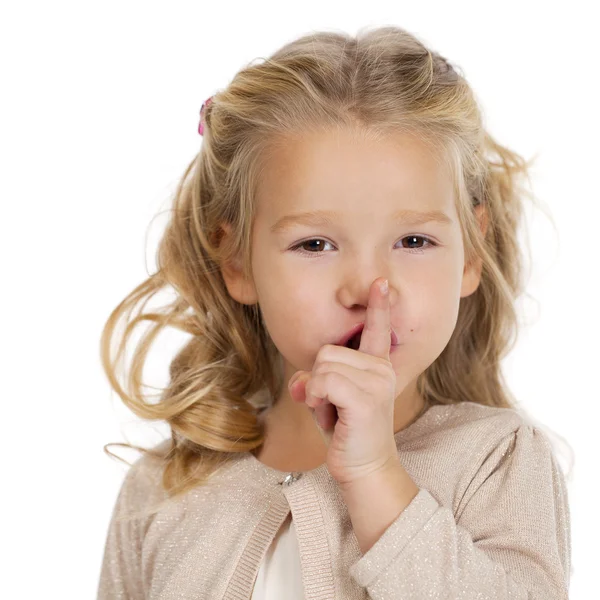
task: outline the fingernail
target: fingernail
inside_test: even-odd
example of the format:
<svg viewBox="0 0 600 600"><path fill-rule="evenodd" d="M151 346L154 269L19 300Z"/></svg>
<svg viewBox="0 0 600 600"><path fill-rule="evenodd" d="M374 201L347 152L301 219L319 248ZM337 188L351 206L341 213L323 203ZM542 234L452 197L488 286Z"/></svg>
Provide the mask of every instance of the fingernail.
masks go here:
<svg viewBox="0 0 600 600"><path fill-rule="evenodd" d="M386 278L383 283L380 284L380 289L382 293L384 295L388 293L389 286L388 285L388 281Z"/></svg>

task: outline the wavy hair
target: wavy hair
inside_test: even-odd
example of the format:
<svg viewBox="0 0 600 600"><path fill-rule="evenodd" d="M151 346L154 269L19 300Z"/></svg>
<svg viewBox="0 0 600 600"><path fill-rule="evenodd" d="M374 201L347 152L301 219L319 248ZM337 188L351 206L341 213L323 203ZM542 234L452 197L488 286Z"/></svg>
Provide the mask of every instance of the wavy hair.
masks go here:
<svg viewBox="0 0 600 600"><path fill-rule="evenodd" d="M517 402L502 379L501 360L516 343L519 321L514 302L525 291L524 260L518 238L525 198L537 201L526 188L531 163L499 143L486 131L475 95L459 70L404 29L390 26L363 30L355 37L333 32L315 32L288 43L268 58L242 68L227 87L215 94L204 112L205 129L201 149L186 170L176 190L171 215L157 251L157 271L137 287L111 312L101 335L101 361L109 382L129 409L141 419L166 421L172 438L153 450L121 443L160 460L163 489L171 499L203 483L235 455L257 449L264 441L264 427L258 415L278 397L283 385L283 360L264 325L258 305L242 305L230 297L220 268L234 263L249 280L252 274L251 233L256 207L255 193L262 169L279 143L299 132L344 127L359 128L376 139L399 132L415 134L439 150L453 175L457 210L463 235L466 262L481 259L481 284L471 296L461 298L457 325L443 353L418 377L418 388L428 406L469 401L492 407L516 408ZM149 350L158 334L169 325L191 335L169 365L170 381L156 402L148 402L141 389L142 371ZM143 320L153 324L136 346L123 390L117 379L116 367L134 327ZM164 287L175 289L175 299L160 310L143 312L149 300ZM110 355L111 339L122 316L128 320L114 361ZM488 218L487 234L483 237L473 208L482 203ZM141 303L137 316L132 318L133 309ZM223 237L225 223L232 235Z"/></svg>

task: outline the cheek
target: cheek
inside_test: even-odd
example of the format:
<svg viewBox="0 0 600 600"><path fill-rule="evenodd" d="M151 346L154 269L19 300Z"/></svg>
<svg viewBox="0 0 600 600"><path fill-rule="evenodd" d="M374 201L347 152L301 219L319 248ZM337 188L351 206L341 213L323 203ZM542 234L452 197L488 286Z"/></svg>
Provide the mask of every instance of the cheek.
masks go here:
<svg viewBox="0 0 600 600"><path fill-rule="evenodd" d="M315 347L319 339L315 328L307 327L307 323L319 323L318 311L319 301L315 291L306 285L298 285L297 281L287 281L283 278L278 279L274 276L268 281L263 281L259 294L259 302L264 324L273 342L280 352L291 364L304 366L297 368L310 368L309 361L311 352L316 352L319 348Z"/></svg>
<svg viewBox="0 0 600 600"><path fill-rule="evenodd" d="M460 282L455 282L446 274L440 272L438 276L429 278L426 284L418 288L418 292L411 294L405 314L407 318L405 323L401 323L402 331L409 341L415 341L425 345L447 343L452 333L457 319L460 297Z"/></svg>

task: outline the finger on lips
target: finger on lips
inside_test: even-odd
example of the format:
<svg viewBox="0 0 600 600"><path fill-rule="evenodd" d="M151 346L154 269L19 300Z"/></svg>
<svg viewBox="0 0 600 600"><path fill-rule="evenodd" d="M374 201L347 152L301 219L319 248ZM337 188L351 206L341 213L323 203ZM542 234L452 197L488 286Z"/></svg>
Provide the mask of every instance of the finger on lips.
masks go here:
<svg viewBox="0 0 600 600"><path fill-rule="evenodd" d="M389 357L390 337L391 325L389 303L389 294L388 279L380 279L372 283L366 314L365 327L361 339L359 351L378 356ZM378 288L374 293L372 288Z"/></svg>
<svg viewBox="0 0 600 600"><path fill-rule="evenodd" d="M389 292L387 288L388 280L378 280L371 286L378 288L375 294L378 298L370 296L367 308L365 324L360 343L359 351L369 354L382 355L389 359L390 335L391 328L388 298ZM310 379L310 373L298 371L293 374L288 383L288 389L293 400L299 402L304 401L310 408L316 408L325 403L324 399L311 396L305 389L303 394L300 390L301 386L293 387L304 378L306 384ZM356 351L343 346L327 345L325 351L337 354L344 352L344 362L351 364L360 358ZM385 331L385 335L380 335Z"/></svg>

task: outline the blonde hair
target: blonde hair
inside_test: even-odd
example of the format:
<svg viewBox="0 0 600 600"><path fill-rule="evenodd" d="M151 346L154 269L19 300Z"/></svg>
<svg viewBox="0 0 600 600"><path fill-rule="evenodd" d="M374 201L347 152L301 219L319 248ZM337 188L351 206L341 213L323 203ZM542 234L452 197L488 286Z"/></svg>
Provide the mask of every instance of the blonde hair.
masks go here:
<svg viewBox="0 0 600 600"><path fill-rule="evenodd" d="M500 362L516 343L518 320L514 302L524 292L523 261L517 236L525 197L536 200L525 188L530 166L521 156L496 142L485 130L474 93L457 69L406 31L394 26L361 31L356 37L330 32L315 32L287 44L269 58L241 69L225 90L216 93L204 111L205 127L201 150L188 167L176 191L172 213L157 253L158 270L128 295L112 312L101 335L101 360L108 379L127 407L142 419L166 421L172 434L168 445L151 450L124 443L160 460L163 488L172 499L201 484L236 454L251 451L263 444L264 429L258 414L279 396L283 382L283 360L264 325L258 305L242 305L230 298L220 267L233 263L251 280L251 233L255 212L255 194L261 171L278 144L301 132L346 127L359 128L375 138L400 132L415 134L438 150L454 175L457 209L463 234L466 262L481 258L482 270L480 285L472 295L461 298L457 326L441 355L418 377L419 390L428 405L473 402L492 407L514 408L517 403L504 383ZM170 382L156 403L146 402L141 390L142 371L148 351L158 334L169 325L192 335L170 364ZM116 364L134 327L143 320L154 324L137 345L126 380L128 392L117 383ZM144 301L139 311L126 328L114 363L110 357L110 342L119 319L126 314L129 320L136 305ZM176 298L159 312L143 312L148 300L168 285L176 291ZM483 238L473 207L484 206L490 224ZM224 239L222 224L228 224L232 234Z"/></svg>

